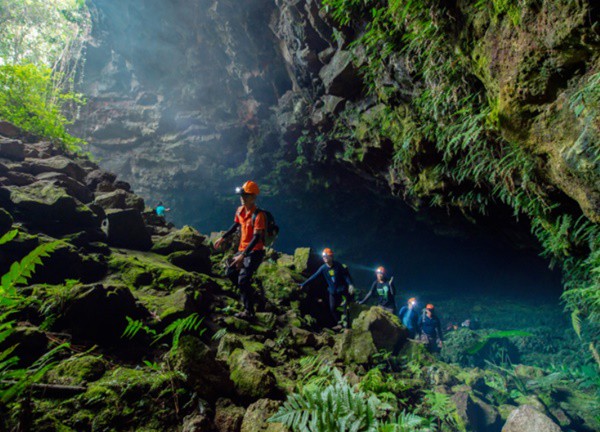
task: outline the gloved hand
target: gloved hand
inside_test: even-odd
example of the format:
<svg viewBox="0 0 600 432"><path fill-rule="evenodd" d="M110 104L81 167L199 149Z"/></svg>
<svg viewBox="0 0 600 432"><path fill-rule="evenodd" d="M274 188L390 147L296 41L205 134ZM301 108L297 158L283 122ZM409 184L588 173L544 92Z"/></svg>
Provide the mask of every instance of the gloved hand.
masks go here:
<svg viewBox="0 0 600 432"><path fill-rule="evenodd" d="M349 285L348 289L348 293L351 295L353 295L355 290L354 285L350 284L352 285Z"/></svg>

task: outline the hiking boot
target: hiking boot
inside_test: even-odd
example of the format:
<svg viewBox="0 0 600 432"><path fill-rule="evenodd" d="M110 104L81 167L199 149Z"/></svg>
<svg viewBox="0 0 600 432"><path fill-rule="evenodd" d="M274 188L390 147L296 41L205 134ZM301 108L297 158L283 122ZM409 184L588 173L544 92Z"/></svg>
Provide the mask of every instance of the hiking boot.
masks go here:
<svg viewBox="0 0 600 432"><path fill-rule="evenodd" d="M342 330L343 327L341 325L337 325L333 327L332 326L332 330L337 332L338 331Z"/></svg>

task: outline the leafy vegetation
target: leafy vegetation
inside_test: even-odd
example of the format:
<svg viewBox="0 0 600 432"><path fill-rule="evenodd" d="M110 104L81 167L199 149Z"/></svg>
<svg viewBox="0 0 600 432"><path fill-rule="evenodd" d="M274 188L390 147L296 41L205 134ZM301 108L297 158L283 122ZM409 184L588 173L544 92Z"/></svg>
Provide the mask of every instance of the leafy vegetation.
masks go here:
<svg viewBox="0 0 600 432"><path fill-rule="evenodd" d="M26 284L28 280L42 263L42 258L48 257L62 242L56 241L40 245L24 257L21 261L13 263L7 273L1 277L0 294L0 308L3 312L0 316L0 344L4 342L15 333L15 321L10 317L18 312L23 305L30 301L17 290L18 285ZM41 357L28 367L19 366L19 358L14 354L17 344L0 351L0 412L4 411L6 404L23 394L33 383L37 383L54 364L52 360L55 354L69 345L63 344L57 346ZM15 238L18 230L12 230L0 237L0 244L7 243Z"/></svg>
<svg viewBox="0 0 600 432"><path fill-rule="evenodd" d="M5 0L0 5L0 89L0 119L8 121L26 131L51 140L56 144L71 151L80 151L84 141L71 135L66 129L84 101L83 97L74 91L75 78L83 61L84 46L91 27L89 12L84 0Z"/></svg>
<svg viewBox="0 0 600 432"><path fill-rule="evenodd" d="M206 330L206 328L199 329L204 318L199 317L198 313L193 313L184 318L179 318L170 324L160 333L139 321L127 317L128 325L121 336L132 340L141 330L153 338L152 345L170 335L172 336L171 345L171 351L174 351L178 348L181 335L187 332L192 332L199 336L201 336Z"/></svg>
<svg viewBox="0 0 600 432"><path fill-rule="evenodd" d="M66 126L72 123L63 113L69 105L79 105L83 103L81 95L70 92L64 92L57 84L57 78L61 76L54 73L48 68L34 66L32 63L24 65L8 65L0 66L0 118L10 122L24 130L51 140L59 146L74 152L80 151L85 142L81 139L74 137L67 131Z"/></svg>
<svg viewBox="0 0 600 432"><path fill-rule="evenodd" d="M562 264L566 291L563 296L567 309L577 318L574 322L581 337L590 343L590 356L598 357L596 342L600 336L600 228L579 211L549 195L547 186L540 176L542 161L525 149L521 143L507 139L500 132L502 117L496 97L486 93L476 73L486 60L470 54L476 42L463 33L456 10L438 2L426 1L324 0L324 9L341 26L351 26L360 34L351 46L367 50L362 69L367 89L380 103L377 107L359 115L348 111L339 116L333 135L345 145L344 157L360 164L364 145L393 144L394 156L387 182L415 204L457 208L468 217L474 213L487 213L491 206L505 205L512 208L515 217L526 217L531 223L532 232L540 241L544 255L552 262ZM585 79L570 100L570 106L581 127L580 144L591 164L585 173L595 180L598 170L597 116L600 98L598 88L599 76L596 72ZM518 26L527 1L495 0L492 8L480 1L469 3L476 10L485 11L493 22L507 16L513 26ZM388 77L408 70L410 82L404 87Z"/></svg>
<svg viewBox="0 0 600 432"><path fill-rule="evenodd" d="M357 431L431 431L435 429L428 420L413 414L403 412L386 420L387 412L393 407L382 401L376 396L354 388L346 380L338 369L334 368L331 371L331 383L324 385L307 385L301 392L288 396L287 400L280 408L278 412L269 419L270 422L280 422L295 431L334 432Z"/></svg>

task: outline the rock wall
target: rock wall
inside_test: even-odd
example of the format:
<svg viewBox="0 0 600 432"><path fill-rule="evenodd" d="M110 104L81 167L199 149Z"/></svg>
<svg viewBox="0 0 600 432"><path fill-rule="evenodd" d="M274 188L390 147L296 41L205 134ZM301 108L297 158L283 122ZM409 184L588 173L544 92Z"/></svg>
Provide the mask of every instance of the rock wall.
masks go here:
<svg viewBox="0 0 600 432"><path fill-rule="evenodd" d="M275 41L268 29L269 19L274 6L269 0L253 1L133 1L125 4L102 0L95 0L90 3L94 23L92 37L87 49L86 65L80 88L90 97L76 128L90 141L93 154L99 158L103 166L116 172L132 183L142 195L151 198L169 198L175 189L180 196L190 191L202 193L212 189L225 172L242 164L246 158L247 145L259 121L283 93L291 87L291 82L278 53Z"/></svg>

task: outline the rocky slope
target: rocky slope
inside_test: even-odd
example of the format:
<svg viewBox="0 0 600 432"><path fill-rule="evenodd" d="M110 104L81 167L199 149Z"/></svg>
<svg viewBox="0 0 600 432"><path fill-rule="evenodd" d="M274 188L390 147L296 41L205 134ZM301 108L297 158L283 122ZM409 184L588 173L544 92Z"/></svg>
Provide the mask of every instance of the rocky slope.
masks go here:
<svg viewBox="0 0 600 432"><path fill-rule="evenodd" d="M315 268L309 249L301 248L292 256L271 251L257 273L256 288L264 294L256 321L249 322L232 316L239 306L232 284L222 276L222 264L233 251L216 253L203 235L189 227L178 229L144 211L144 203L126 184L87 159L68 155L5 123L0 125L0 235L18 228L18 236L0 246L0 271L4 271L39 245L57 241L52 252L37 268L33 278L18 288L17 297L22 299L11 310L10 337L0 344L2 352L16 343L21 367L40 368L36 360L52 347L67 341L70 345L54 354L53 361L27 392L0 404L0 428L44 431L65 430L226 431L230 432L287 431L283 424L267 422L290 393L307 391L310 385L325 385L335 379L332 368L342 370L346 380L367 394L388 402L378 408L377 418L387 419L390 411L406 409L432 419L443 430L506 431L590 431L599 427L594 416L595 390L575 387L569 377L528 366L518 366L510 371L471 369L443 363L428 355L420 344L407 340L405 330L396 318L376 307L354 307L352 330L338 335L322 327L324 302L318 301L318 287L309 295L299 292L295 284ZM481 341L485 334L467 330L449 336L458 338L454 349L465 350L468 343ZM10 389L13 382L1 382Z"/></svg>

